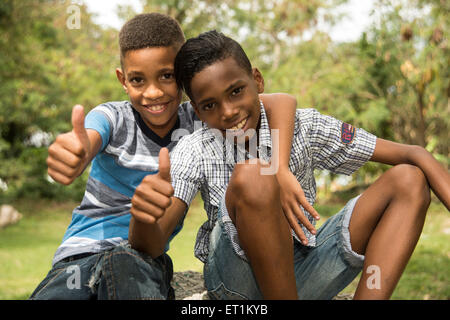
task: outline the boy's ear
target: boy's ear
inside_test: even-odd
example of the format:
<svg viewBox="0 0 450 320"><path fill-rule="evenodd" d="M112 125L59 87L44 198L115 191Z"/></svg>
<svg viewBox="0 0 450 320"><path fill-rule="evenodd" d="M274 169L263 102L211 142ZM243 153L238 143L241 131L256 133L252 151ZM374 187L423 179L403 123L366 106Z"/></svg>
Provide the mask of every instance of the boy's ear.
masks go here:
<svg viewBox="0 0 450 320"><path fill-rule="evenodd" d="M121 84L127 94L128 94L128 89L126 85L125 78L125 76L121 68L116 68L116 74L117 78Z"/></svg>
<svg viewBox="0 0 450 320"><path fill-rule="evenodd" d="M199 110L197 105L191 100L190 102L194 109L194 111L198 118L203 121L201 118Z"/></svg>
<svg viewBox="0 0 450 320"><path fill-rule="evenodd" d="M252 74L257 86L258 92L259 93L263 93L264 91L264 79L261 73L257 68L253 68L252 70Z"/></svg>

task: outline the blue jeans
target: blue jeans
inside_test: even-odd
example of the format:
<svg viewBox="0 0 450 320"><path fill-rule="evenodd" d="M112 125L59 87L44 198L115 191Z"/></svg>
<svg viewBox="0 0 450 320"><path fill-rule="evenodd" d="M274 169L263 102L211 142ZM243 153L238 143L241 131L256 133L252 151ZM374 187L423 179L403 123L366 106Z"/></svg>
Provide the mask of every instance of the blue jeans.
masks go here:
<svg viewBox="0 0 450 320"><path fill-rule="evenodd" d="M64 259L56 263L45 278L38 286L29 298L33 300L50 300L54 299L71 300L100 300L121 299L125 300L150 299L174 299L174 292L170 284L173 273L173 266L170 257L166 254L154 259L125 245L120 245L112 249L98 253L78 255Z"/></svg>
<svg viewBox="0 0 450 320"><path fill-rule="evenodd" d="M349 201L341 211L327 220L319 229L316 238L316 247L303 246L300 242L294 241L294 267L298 297L304 300L331 299L346 287L359 273L362 269L364 257L351 250L348 226L357 197ZM209 295L212 299L263 299L250 265L234 251L228 235L223 226L222 219L218 218L210 237L210 250L207 262L204 267L205 284Z"/></svg>

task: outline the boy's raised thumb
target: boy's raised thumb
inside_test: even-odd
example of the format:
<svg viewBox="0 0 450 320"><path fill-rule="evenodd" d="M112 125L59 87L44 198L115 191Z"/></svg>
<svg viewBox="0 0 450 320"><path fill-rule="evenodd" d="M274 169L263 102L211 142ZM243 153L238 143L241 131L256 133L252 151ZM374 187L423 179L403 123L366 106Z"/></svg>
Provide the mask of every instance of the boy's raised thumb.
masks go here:
<svg viewBox="0 0 450 320"><path fill-rule="evenodd" d="M87 132L85 128L84 122L85 120L84 107L80 105L75 105L72 110L72 115L71 122L72 120L73 131L80 140L85 147L87 143L89 143Z"/></svg>
<svg viewBox="0 0 450 320"><path fill-rule="evenodd" d="M169 182L171 181L170 170L170 161L169 152L167 148L161 148L159 155L159 174L161 178Z"/></svg>

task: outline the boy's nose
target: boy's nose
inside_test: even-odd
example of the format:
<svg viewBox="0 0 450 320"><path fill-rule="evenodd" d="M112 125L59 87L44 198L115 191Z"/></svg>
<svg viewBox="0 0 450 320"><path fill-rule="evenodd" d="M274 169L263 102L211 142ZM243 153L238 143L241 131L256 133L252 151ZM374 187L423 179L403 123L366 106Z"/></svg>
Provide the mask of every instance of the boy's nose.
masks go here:
<svg viewBox="0 0 450 320"><path fill-rule="evenodd" d="M240 109L231 103L223 103L222 108L222 117L224 121L226 121L235 120L236 118L239 114Z"/></svg>
<svg viewBox="0 0 450 320"><path fill-rule="evenodd" d="M154 100L159 98L163 96L164 94L164 92L157 86L150 84L146 89L143 94L144 98Z"/></svg>

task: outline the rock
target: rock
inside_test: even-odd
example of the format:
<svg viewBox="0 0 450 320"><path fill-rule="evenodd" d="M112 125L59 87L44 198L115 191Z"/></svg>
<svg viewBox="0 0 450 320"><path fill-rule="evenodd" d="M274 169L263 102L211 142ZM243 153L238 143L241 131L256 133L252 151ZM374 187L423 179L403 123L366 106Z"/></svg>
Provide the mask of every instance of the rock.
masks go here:
<svg viewBox="0 0 450 320"><path fill-rule="evenodd" d="M348 293L339 293L337 296L332 299L333 300L353 300L353 298L354 294Z"/></svg>
<svg viewBox="0 0 450 320"><path fill-rule="evenodd" d="M21 215L15 208L10 205L4 205L0 206L0 228L6 227L8 225L14 224L18 222L22 217L22 213Z"/></svg>
<svg viewBox="0 0 450 320"><path fill-rule="evenodd" d="M176 300L209 300L206 289L204 285L203 277L201 273L193 271L185 271L183 272L175 272L172 280L171 284L175 291L175 296ZM353 300L353 294L340 293L332 300Z"/></svg>
<svg viewBox="0 0 450 320"><path fill-rule="evenodd" d="M176 300L208 300L207 292L205 288L202 274L198 272L190 271L185 271L183 272L175 272L172 280L171 284L175 291L175 296Z"/></svg>

